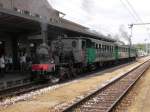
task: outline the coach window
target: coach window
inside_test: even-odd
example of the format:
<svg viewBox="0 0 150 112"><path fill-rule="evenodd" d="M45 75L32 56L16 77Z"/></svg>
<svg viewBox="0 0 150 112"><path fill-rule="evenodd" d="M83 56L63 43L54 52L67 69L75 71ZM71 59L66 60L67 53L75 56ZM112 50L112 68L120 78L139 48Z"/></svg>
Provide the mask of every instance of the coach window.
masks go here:
<svg viewBox="0 0 150 112"><path fill-rule="evenodd" d="M86 48L86 42L84 41L82 41L82 49Z"/></svg>
<svg viewBox="0 0 150 112"><path fill-rule="evenodd" d="M98 43L97 45L96 43L96 49L100 48L99 47Z"/></svg>
<svg viewBox="0 0 150 112"><path fill-rule="evenodd" d="M77 45L75 44L77 44L76 41L72 41L72 47L75 48L76 48Z"/></svg>
<svg viewBox="0 0 150 112"><path fill-rule="evenodd" d="M112 52L112 46L110 46L110 52Z"/></svg>
<svg viewBox="0 0 150 112"><path fill-rule="evenodd" d="M107 45L105 45L105 50L107 53Z"/></svg>
<svg viewBox="0 0 150 112"><path fill-rule="evenodd" d="M109 46L106 45L106 52L110 51L109 50Z"/></svg>
<svg viewBox="0 0 150 112"><path fill-rule="evenodd" d="M98 49L98 44L96 44L96 49Z"/></svg>
<svg viewBox="0 0 150 112"><path fill-rule="evenodd" d="M113 52L113 46L111 46L111 52Z"/></svg>
<svg viewBox="0 0 150 112"><path fill-rule="evenodd" d="M102 47L102 51L104 51L104 45L102 45L101 49Z"/></svg>
<svg viewBox="0 0 150 112"><path fill-rule="evenodd" d="M106 44L106 53L108 50L108 46Z"/></svg>
<svg viewBox="0 0 150 112"><path fill-rule="evenodd" d="M97 44L95 42L95 49L97 49Z"/></svg>
<svg viewBox="0 0 150 112"><path fill-rule="evenodd" d="M101 51L101 44L99 44L99 48Z"/></svg>
<svg viewBox="0 0 150 112"><path fill-rule="evenodd" d="M109 46L107 46L107 50L109 53Z"/></svg>
<svg viewBox="0 0 150 112"><path fill-rule="evenodd" d="M91 48L95 48L95 42L92 42L92 44Z"/></svg>
<svg viewBox="0 0 150 112"><path fill-rule="evenodd" d="M103 53L105 50L105 45L103 45Z"/></svg>
<svg viewBox="0 0 150 112"><path fill-rule="evenodd" d="M96 42L94 48L97 49L97 45Z"/></svg>
<svg viewBox="0 0 150 112"><path fill-rule="evenodd" d="M105 50L105 45L103 45L103 53Z"/></svg>

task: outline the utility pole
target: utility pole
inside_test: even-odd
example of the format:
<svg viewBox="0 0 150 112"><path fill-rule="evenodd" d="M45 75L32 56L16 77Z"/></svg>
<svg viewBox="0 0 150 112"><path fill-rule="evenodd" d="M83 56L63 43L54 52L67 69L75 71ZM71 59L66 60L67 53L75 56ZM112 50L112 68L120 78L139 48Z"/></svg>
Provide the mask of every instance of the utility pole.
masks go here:
<svg viewBox="0 0 150 112"><path fill-rule="evenodd" d="M131 39L133 31L133 26L138 25L150 25L150 23L136 23L132 24L129 24L129 28L131 29L131 34L130 39ZM149 44L145 42L146 46L145 44L146 53L148 51L147 48L148 50L148 45L146 44ZM146 39L145 39L146 41L148 40ZM130 44L131 46L131 43Z"/></svg>
<svg viewBox="0 0 150 112"><path fill-rule="evenodd" d="M130 47L132 46L132 41L133 29L133 24L130 24L129 27L130 31L130 35L129 39Z"/></svg>

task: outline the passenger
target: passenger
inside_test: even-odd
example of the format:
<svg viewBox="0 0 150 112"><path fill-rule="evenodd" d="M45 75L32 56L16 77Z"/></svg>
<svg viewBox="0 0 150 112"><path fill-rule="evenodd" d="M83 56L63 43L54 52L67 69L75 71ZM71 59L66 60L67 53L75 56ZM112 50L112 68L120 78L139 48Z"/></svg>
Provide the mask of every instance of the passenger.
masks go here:
<svg viewBox="0 0 150 112"><path fill-rule="evenodd" d="M0 58L0 77L4 77L5 69L5 60L3 54Z"/></svg>
<svg viewBox="0 0 150 112"><path fill-rule="evenodd" d="M23 54L22 55L20 58L21 71L21 72L25 72L26 66L26 56L27 55Z"/></svg>
<svg viewBox="0 0 150 112"><path fill-rule="evenodd" d="M9 71L9 58L6 54L6 56L4 56L5 64L5 72L8 73Z"/></svg>

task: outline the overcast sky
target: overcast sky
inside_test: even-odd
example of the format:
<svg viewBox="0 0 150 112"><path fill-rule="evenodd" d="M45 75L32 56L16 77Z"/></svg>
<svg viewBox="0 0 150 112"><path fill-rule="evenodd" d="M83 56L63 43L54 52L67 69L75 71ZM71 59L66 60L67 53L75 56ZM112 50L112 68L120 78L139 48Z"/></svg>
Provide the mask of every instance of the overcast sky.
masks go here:
<svg viewBox="0 0 150 112"><path fill-rule="evenodd" d="M129 5L126 0L49 0L49 1L53 7L54 8L66 14L65 18L83 25L95 30L104 34L109 34L114 35L119 34L119 30L120 26L122 26L124 30L130 34L130 31L127 24L140 22L142 21L138 18L141 18L143 22L150 22L150 12L149 1L147 0L129 0L131 4L140 17L135 17L135 15L131 8L130 9ZM145 25L147 26L134 26L133 29L133 35L132 39L133 43L142 43L146 41L144 41L147 37L147 42L150 42L150 32L149 35L147 30L146 32L146 28L149 28L150 30L150 25ZM132 16L131 14L132 12Z"/></svg>

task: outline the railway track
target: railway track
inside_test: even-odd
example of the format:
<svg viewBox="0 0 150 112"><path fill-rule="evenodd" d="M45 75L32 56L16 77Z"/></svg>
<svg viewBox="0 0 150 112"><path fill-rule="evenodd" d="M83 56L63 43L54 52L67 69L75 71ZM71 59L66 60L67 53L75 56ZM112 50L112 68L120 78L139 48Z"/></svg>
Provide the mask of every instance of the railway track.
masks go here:
<svg viewBox="0 0 150 112"><path fill-rule="evenodd" d="M113 80L109 83L105 85L99 89L95 91L91 94L80 100L76 102L74 102L68 106L63 107L58 111L63 112L108 112L113 111L113 110L115 107L128 92L138 80L147 69L149 68L150 64L150 60L149 60L145 62L127 73Z"/></svg>
<svg viewBox="0 0 150 112"><path fill-rule="evenodd" d="M49 83L41 84L39 84L32 82L30 83L29 84L16 87L8 89L1 91L0 92L0 101L1 101L7 98L7 97L11 97L23 94L33 91L37 91L36 90L44 88L53 85Z"/></svg>
<svg viewBox="0 0 150 112"><path fill-rule="evenodd" d="M17 86L15 87L2 90L0 90L0 101L1 101L10 97L11 97L27 93L33 91L34 91L47 87L57 84L55 83L47 83L43 84L45 83L39 84L41 83L30 82L30 83L19 86ZM83 76L90 75L96 73L97 73L106 69L107 70L106 68L105 68L101 70L91 71L93 72L84 73ZM128 65L132 63L131 61L130 63L126 63L121 65L116 66L118 70L118 66L120 68ZM63 83L67 82L72 80L73 79L69 80L68 80L64 82L61 83ZM111 67L108 68L111 69ZM112 67L114 67L113 65ZM80 76L79 78L81 78Z"/></svg>

